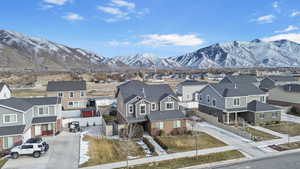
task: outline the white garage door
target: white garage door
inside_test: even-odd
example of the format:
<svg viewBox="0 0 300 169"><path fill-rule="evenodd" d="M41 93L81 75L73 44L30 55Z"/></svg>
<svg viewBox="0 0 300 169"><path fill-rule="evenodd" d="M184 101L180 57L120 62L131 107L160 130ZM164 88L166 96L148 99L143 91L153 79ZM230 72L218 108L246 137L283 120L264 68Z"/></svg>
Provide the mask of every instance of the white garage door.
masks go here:
<svg viewBox="0 0 300 169"><path fill-rule="evenodd" d="M24 142L28 140L30 137L31 139L31 128L29 128L23 135L23 140Z"/></svg>
<svg viewBox="0 0 300 169"><path fill-rule="evenodd" d="M41 131L41 127L42 126L39 125L35 126L35 136L38 136L42 134Z"/></svg>

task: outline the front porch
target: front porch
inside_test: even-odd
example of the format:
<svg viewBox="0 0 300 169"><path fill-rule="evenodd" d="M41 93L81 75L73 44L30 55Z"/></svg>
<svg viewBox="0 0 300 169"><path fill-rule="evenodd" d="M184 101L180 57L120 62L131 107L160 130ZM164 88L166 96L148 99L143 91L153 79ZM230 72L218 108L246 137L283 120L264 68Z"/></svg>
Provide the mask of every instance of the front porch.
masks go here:
<svg viewBox="0 0 300 169"><path fill-rule="evenodd" d="M56 123L54 122L52 123L46 123L40 124L36 124L32 126L32 136L35 137L47 136L51 136L55 135L55 134L58 130L57 131Z"/></svg>
<svg viewBox="0 0 300 169"><path fill-rule="evenodd" d="M223 112L222 117L222 121L224 124L231 125L238 125L243 123L247 121L247 117L249 112Z"/></svg>

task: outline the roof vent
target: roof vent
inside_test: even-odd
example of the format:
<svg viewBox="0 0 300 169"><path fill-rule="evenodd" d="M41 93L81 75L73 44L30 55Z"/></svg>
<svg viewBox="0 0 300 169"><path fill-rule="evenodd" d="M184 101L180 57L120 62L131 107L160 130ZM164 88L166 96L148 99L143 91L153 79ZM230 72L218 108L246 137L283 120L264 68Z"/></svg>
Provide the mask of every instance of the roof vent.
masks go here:
<svg viewBox="0 0 300 169"><path fill-rule="evenodd" d="M234 84L234 88L236 89L237 88L237 84L235 82Z"/></svg>
<svg viewBox="0 0 300 169"><path fill-rule="evenodd" d="M143 97L146 98L145 90L146 89L142 88Z"/></svg>

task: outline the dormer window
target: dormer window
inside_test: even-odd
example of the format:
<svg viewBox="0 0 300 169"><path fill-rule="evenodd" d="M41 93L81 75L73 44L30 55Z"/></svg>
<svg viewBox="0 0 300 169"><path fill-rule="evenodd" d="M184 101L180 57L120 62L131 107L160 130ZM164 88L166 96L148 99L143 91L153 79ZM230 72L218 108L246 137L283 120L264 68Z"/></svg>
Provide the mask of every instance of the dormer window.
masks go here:
<svg viewBox="0 0 300 169"><path fill-rule="evenodd" d="M133 113L133 105L129 105L129 113Z"/></svg>
<svg viewBox="0 0 300 169"><path fill-rule="evenodd" d="M234 98L234 100L233 105L236 106L240 106L240 98Z"/></svg>
<svg viewBox="0 0 300 169"><path fill-rule="evenodd" d="M167 102L166 105L166 110L174 110L174 102Z"/></svg>
<svg viewBox="0 0 300 169"><path fill-rule="evenodd" d="M156 104L155 103L151 103L151 111L155 111L156 109Z"/></svg>
<svg viewBox="0 0 300 169"><path fill-rule="evenodd" d="M141 115L145 115L146 113L146 104L141 104L140 107L140 113Z"/></svg>

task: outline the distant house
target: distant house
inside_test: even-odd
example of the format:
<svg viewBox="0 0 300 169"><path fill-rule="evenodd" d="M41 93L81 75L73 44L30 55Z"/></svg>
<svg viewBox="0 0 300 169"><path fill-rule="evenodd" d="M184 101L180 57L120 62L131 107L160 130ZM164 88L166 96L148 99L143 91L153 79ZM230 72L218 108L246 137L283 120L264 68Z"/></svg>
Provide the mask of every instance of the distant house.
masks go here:
<svg viewBox="0 0 300 169"><path fill-rule="evenodd" d="M251 83L247 84L227 83L221 83L217 84L209 84L199 92L199 109L200 111L217 117L219 121L228 124L237 123L240 119L244 119L246 121L250 123L263 123L267 122L280 121L280 117L281 109L277 107L270 105L266 103L267 94L259 89Z"/></svg>
<svg viewBox="0 0 300 169"><path fill-rule="evenodd" d="M201 90L203 88L209 83L204 81L190 80L186 80L180 83L176 86L176 93L180 99L180 101L186 102L193 101L197 101L197 94L196 92Z"/></svg>
<svg viewBox="0 0 300 169"><path fill-rule="evenodd" d="M185 116L179 109L178 102L178 98L169 86L165 84L155 85L148 85L142 82L138 81L130 81L125 83L118 86L116 95L117 101L118 121L125 123L134 123L142 125L146 131L147 131L152 135L157 135L160 130L164 130L167 135L178 129L185 130L186 128L186 123Z"/></svg>
<svg viewBox="0 0 300 169"><path fill-rule="evenodd" d="M253 85L258 86L258 82L256 76L250 75L228 75L224 77L219 83L224 83L241 84L255 84Z"/></svg>
<svg viewBox="0 0 300 169"><path fill-rule="evenodd" d="M59 97L42 97L40 98L14 98L4 99L0 100L0 142L3 144L0 144L0 150L8 149L15 145L20 144L30 138L34 137L38 137L48 135L53 135L61 130L61 101Z"/></svg>
<svg viewBox="0 0 300 169"><path fill-rule="evenodd" d="M86 92L87 88L86 87L86 81L49 81L47 87L47 96L50 97L60 97L62 101L63 110L64 109L78 109L85 108L87 103L87 99Z"/></svg>
<svg viewBox="0 0 300 169"><path fill-rule="evenodd" d="M265 77L262 81L261 79L259 87L264 90L268 90L280 85L282 85L294 83L298 83L300 84L295 77L291 76L269 76Z"/></svg>
<svg viewBox="0 0 300 169"><path fill-rule="evenodd" d="M11 91L9 87L6 83L0 83L0 99L7 99L11 97Z"/></svg>
<svg viewBox="0 0 300 169"><path fill-rule="evenodd" d="M285 84L287 85L283 85L275 87L269 90L269 94L268 101L269 103L278 105L283 106L294 106L300 109L300 84Z"/></svg>

